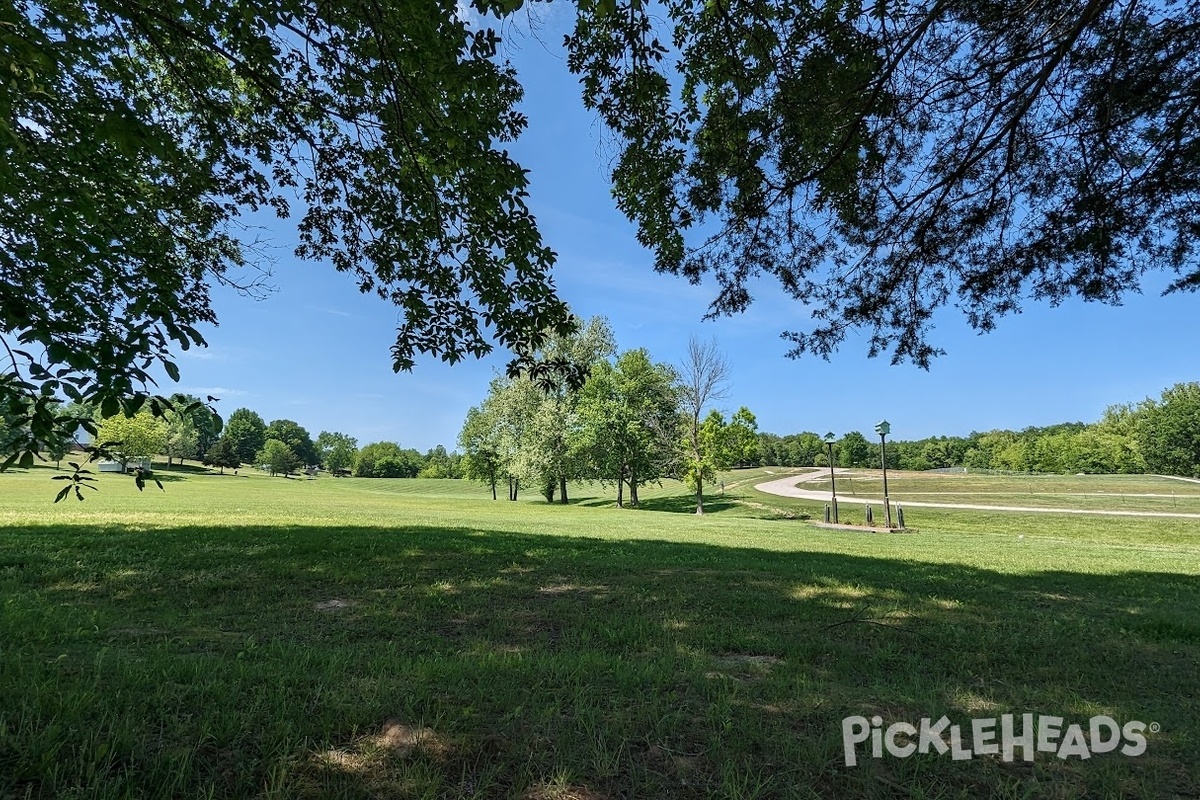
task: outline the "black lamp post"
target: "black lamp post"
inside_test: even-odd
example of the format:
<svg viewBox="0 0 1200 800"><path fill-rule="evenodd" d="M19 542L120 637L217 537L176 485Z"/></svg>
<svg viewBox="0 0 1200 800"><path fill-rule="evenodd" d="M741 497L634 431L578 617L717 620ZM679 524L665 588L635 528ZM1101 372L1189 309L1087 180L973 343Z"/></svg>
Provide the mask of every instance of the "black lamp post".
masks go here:
<svg viewBox="0 0 1200 800"><path fill-rule="evenodd" d="M892 521L889 501L886 468L886 446L885 442L886 436L890 431L890 425L885 419L875 426L875 431L880 435L881 441L881 461L883 473L883 486L886 524L889 529L892 527Z"/></svg>
<svg viewBox="0 0 1200 800"><path fill-rule="evenodd" d="M832 518L835 525L838 521L838 514L836 494L836 489L834 473L833 446L837 436L832 432L828 432L823 439L827 445L828 451L828 456L831 480Z"/></svg>

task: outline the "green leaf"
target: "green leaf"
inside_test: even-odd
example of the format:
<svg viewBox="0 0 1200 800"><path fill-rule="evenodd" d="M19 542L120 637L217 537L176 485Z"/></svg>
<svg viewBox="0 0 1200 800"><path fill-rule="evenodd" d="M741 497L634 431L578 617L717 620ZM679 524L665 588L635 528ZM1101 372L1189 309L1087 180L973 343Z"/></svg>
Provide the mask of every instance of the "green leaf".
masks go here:
<svg viewBox="0 0 1200 800"><path fill-rule="evenodd" d="M118 397L110 394L105 396L101 403L101 416L105 418L110 418L115 416L121 411L121 405Z"/></svg>

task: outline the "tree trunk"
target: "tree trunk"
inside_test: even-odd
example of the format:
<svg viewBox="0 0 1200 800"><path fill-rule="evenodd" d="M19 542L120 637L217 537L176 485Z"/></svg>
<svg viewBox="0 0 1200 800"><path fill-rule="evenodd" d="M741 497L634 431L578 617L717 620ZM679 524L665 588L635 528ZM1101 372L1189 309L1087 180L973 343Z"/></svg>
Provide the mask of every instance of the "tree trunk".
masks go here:
<svg viewBox="0 0 1200 800"><path fill-rule="evenodd" d="M565 476L560 476L559 486L560 484L560 503L565 505L569 503L568 497L567 484L567 480Z"/></svg>
<svg viewBox="0 0 1200 800"><path fill-rule="evenodd" d="M630 505L635 508L639 506L638 487L638 482L635 474L631 471L628 480L630 491Z"/></svg>
<svg viewBox="0 0 1200 800"><path fill-rule="evenodd" d="M624 508L623 492L624 484L623 477L623 470L618 476L618 481L617 504L619 508Z"/></svg>
<svg viewBox="0 0 1200 800"><path fill-rule="evenodd" d="M703 502L703 494L702 481L697 477L696 500L696 509L695 514L700 515L704 515Z"/></svg>
<svg viewBox="0 0 1200 800"><path fill-rule="evenodd" d="M491 480L491 489L493 500L497 500L496 479L493 477Z"/></svg>

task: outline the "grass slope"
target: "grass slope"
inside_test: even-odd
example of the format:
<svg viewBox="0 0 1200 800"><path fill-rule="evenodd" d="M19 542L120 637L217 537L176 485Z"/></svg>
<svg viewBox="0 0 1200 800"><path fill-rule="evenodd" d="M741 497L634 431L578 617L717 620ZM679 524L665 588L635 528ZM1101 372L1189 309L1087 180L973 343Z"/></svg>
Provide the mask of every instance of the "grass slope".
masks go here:
<svg viewBox="0 0 1200 800"><path fill-rule="evenodd" d="M750 488L766 471L733 473L707 516L615 509L600 486L575 486L578 503L565 507L491 500L483 487L452 481L293 480L191 474L140 495L120 476L102 476L102 491L84 503L51 504L50 469L0 477L0 797L457 797L582 798L651 797L1195 797L1200 790L1197 666L1200 661L1200 548L1192 524L1175 520L1114 520L922 510L919 534L886 536L819 531L792 517L818 513L818 504L760 495ZM949 715L954 722L1023 711L1083 722L1096 713L1161 725L1142 756L1098 755L1084 761L1041 753L1033 763L928 755L843 762L840 721L851 713L909 722ZM680 486L648 491L648 506L666 511L689 507Z"/></svg>

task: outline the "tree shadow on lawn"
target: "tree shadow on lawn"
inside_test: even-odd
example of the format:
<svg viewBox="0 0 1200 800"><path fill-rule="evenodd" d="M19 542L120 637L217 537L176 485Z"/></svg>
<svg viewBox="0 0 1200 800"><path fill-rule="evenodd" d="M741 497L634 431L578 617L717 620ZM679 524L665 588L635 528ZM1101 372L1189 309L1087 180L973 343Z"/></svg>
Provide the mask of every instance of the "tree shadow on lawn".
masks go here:
<svg viewBox="0 0 1200 800"><path fill-rule="evenodd" d="M645 511L694 514L696 509L695 496L671 495L642 499L638 508ZM719 495L711 497L706 496L703 503L705 513L718 513L735 508L737 504L732 497Z"/></svg>
<svg viewBox="0 0 1200 800"><path fill-rule="evenodd" d="M671 495L646 498L641 498L638 506L630 506L626 497L626 510L635 510L681 514L695 514L696 505L694 496ZM703 504L705 513L718 513L739 507L733 496L706 495ZM577 500L573 500L571 504L586 507L609 508L615 507L615 496L580 496Z"/></svg>
<svg viewBox="0 0 1200 800"><path fill-rule="evenodd" d="M1200 600L1194 576L1155 572L1010 574L964 566L812 552L785 552L644 540L616 541L459 528L183 528L155 531L10 529L0 541L0 626L6 633L0 656L0 706L9 717L0 744L0 793L53 795L73 788L153 796L169 784L177 795L249 796L273 785L283 796L704 797L717 795L891 797L902 787L918 796L1194 796L1200 790L1197 667L1200 657ZM1008 713L1056 715L1085 726L1093 714L1162 725L1143 756L1099 755L1084 761L1040 753L1033 764L984 756L953 762L949 754L872 758L863 744L856 767L844 766L840 721L849 714L911 722L948 715L970 743L970 720Z"/></svg>

